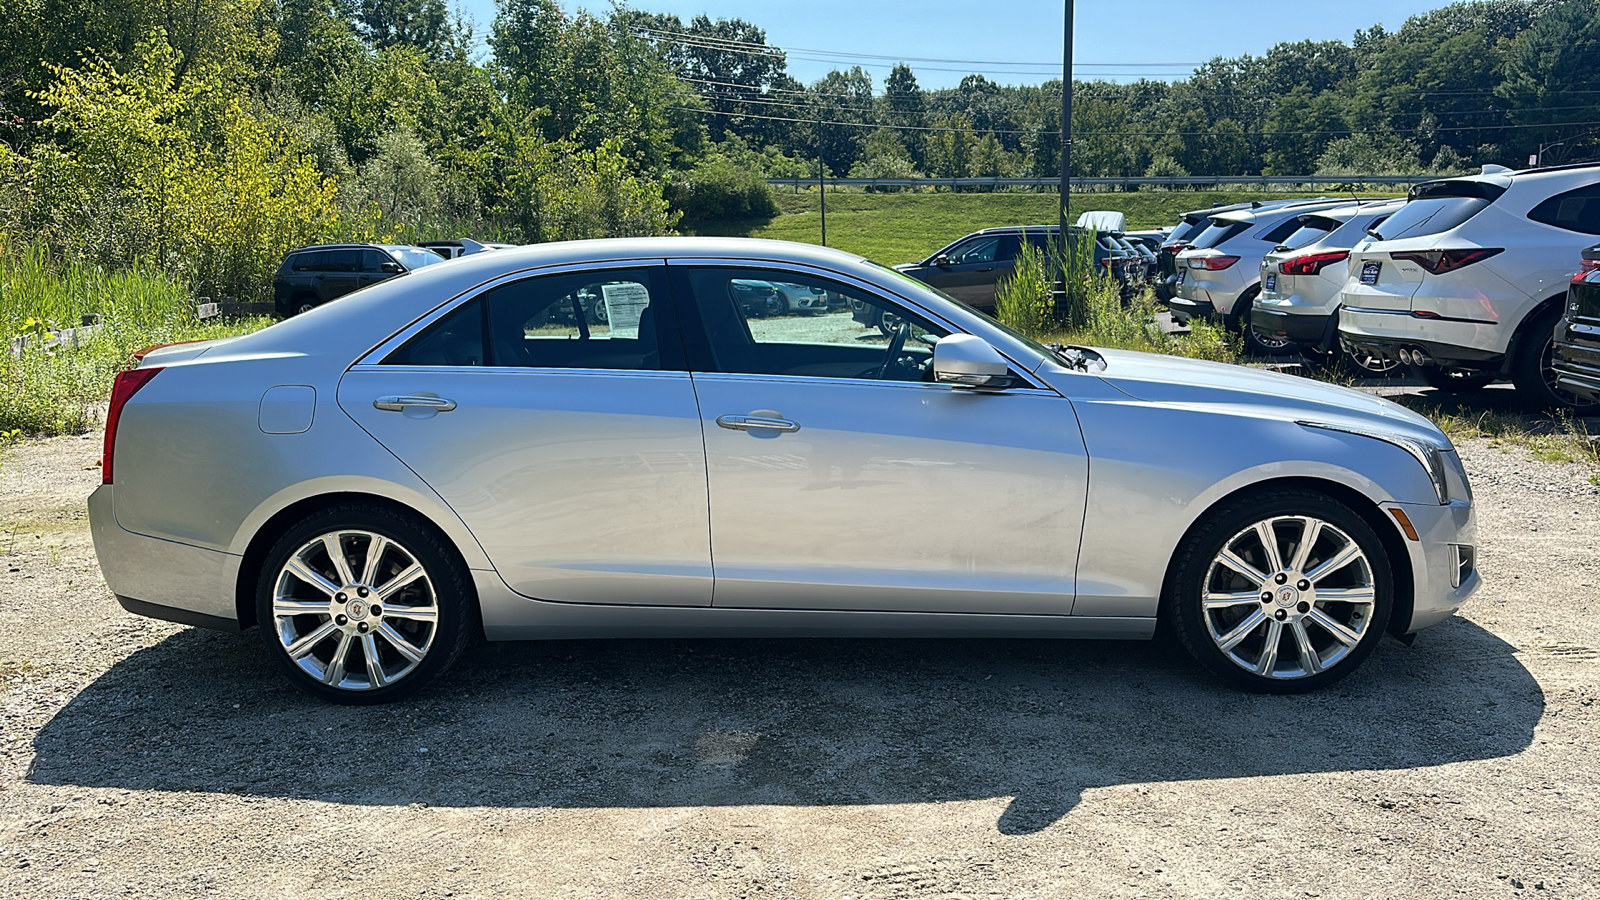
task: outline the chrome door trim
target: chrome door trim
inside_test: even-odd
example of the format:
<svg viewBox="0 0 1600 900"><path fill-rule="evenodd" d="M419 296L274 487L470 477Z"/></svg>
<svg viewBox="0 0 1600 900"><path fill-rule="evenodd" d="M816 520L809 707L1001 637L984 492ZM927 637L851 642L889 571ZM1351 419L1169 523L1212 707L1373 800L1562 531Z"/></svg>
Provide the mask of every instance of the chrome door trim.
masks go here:
<svg viewBox="0 0 1600 900"><path fill-rule="evenodd" d="M564 263L521 270L503 275L481 283L447 300L420 316L362 355L351 365L351 369L380 366L379 361L417 333L462 305L489 291L509 283L535 277L563 274L568 272L619 269L657 268L663 266L668 260L653 258L613 260L599 262ZM463 366L408 366L426 371L440 368L459 369ZM672 370L596 370L609 372L624 371L676 371ZM525 367L508 367L496 366L495 369L517 369ZM562 368L567 372L577 370Z"/></svg>
<svg viewBox="0 0 1600 900"><path fill-rule="evenodd" d="M374 408L385 411L401 412L408 408L414 407L430 409L439 412L448 412L457 408L457 404L452 400L433 396L413 395L393 395L376 398L373 402Z"/></svg>
<svg viewBox="0 0 1600 900"><path fill-rule="evenodd" d="M897 303L916 311L924 317L953 333L971 333L923 306L912 299L875 283L850 274L805 263L741 258L693 257L678 257L665 260L667 267L721 267L788 270L825 278L845 284L879 295L887 294ZM1065 396L1036 377L1030 370L1000 348L995 348L1032 388L1058 396ZM802 376L766 376L754 375L750 377L799 377L811 381L827 380ZM691 298L673 298L680 304L695 302ZM741 373L707 373L695 372L696 376L711 374L735 375ZM855 382L858 379L832 379Z"/></svg>
<svg viewBox="0 0 1600 900"><path fill-rule="evenodd" d="M800 430L800 424L786 419L764 416L724 415L716 418L715 422L720 427L731 430L742 431L753 429L765 431L769 430L781 433L793 433Z"/></svg>

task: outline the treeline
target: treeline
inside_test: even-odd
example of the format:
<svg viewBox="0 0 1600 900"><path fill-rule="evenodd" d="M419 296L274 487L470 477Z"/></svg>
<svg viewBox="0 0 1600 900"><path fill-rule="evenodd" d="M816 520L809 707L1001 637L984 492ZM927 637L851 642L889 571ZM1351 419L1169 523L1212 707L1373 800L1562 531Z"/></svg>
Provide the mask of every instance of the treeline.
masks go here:
<svg viewBox="0 0 1600 900"><path fill-rule="evenodd" d="M563 10L556 0L501 0L482 34L438 0L0 0L0 254L41 247L56 259L113 268L156 267L206 294L258 297L286 249L320 240L473 236L518 242L667 232L701 222L773 213L766 177L812 176L820 164L834 176L1055 175L1059 167L1060 82L1009 87L972 74L951 90L922 90L911 67L896 65L880 83L858 66L802 85L757 25L740 20L681 19L620 7L601 15ZM1520 164L1533 152L1568 160L1593 155L1600 122L1600 90L1589 83L1600 64L1600 0L1488 0L1458 3L1410 20L1393 34L1374 27L1345 42L1280 44L1263 56L1213 60L1182 82L1075 83L1073 170L1084 175L1278 174L1454 171L1482 163Z"/></svg>

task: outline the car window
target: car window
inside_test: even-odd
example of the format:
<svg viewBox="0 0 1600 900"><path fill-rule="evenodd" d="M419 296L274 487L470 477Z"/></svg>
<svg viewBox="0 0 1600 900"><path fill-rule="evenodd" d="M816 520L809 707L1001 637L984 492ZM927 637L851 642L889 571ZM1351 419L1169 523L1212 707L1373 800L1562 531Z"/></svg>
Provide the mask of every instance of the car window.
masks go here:
<svg viewBox="0 0 1600 900"><path fill-rule="evenodd" d="M1302 227L1303 217L1295 216L1287 219L1258 233L1255 237L1260 240L1274 244L1285 243L1288 238Z"/></svg>
<svg viewBox="0 0 1600 900"><path fill-rule="evenodd" d="M727 267L689 269L687 277L708 343L714 371L741 374L913 381L932 380L931 353L934 342L950 333L889 300L872 293L806 274ZM767 301L766 291L819 293L828 300L821 314L793 315Z"/></svg>
<svg viewBox="0 0 1600 900"><path fill-rule="evenodd" d="M292 262L292 270L298 272L323 271L328 255L326 251L316 251L296 254Z"/></svg>
<svg viewBox="0 0 1600 900"><path fill-rule="evenodd" d="M1550 197L1533 208L1528 214L1528 219L1571 231L1589 234L1600 234L1600 184L1586 186Z"/></svg>
<svg viewBox="0 0 1600 900"><path fill-rule="evenodd" d="M1217 219L1213 219L1205 228L1196 235L1192 243L1193 249L1209 249L1217 246L1245 231L1250 227L1249 223Z"/></svg>
<svg viewBox="0 0 1600 900"><path fill-rule="evenodd" d="M326 261L322 267L323 271L331 272L352 273L360 271L362 250L358 249L328 250Z"/></svg>
<svg viewBox="0 0 1600 900"><path fill-rule="evenodd" d="M988 236L963 242L953 249L948 255L951 264L957 265L992 262L996 259L1001 243L1000 236Z"/></svg>
<svg viewBox="0 0 1600 900"><path fill-rule="evenodd" d="M367 273L382 273L382 264L393 262L388 255L375 249L362 250L362 272Z"/></svg>
<svg viewBox="0 0 1600 900"><path fill-rule="evenodd" d="M662 369L656 326L657 292L649 270L619 269L529 278L494 288L433 324L384 360L384 364L647 370Z"/></svg>
<svg viewBox="0 0 1600 900"><path fill-rule="evenodd" d="M1408 202L1390 216L1379 231L1381 241L1427 236L1442 233L1462 225L1494 202L1505 190L1500 186L1478 181L1441 181L1421 184L1413 187L1408 195Z"/></svg>

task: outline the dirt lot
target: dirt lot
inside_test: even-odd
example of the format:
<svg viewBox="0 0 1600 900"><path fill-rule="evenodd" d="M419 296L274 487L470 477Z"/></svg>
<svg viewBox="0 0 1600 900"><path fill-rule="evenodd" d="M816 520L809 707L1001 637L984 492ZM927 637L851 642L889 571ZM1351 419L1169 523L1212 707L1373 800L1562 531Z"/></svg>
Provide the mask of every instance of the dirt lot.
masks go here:
<svg viewBox="0 0 1600 900"><path fill-rule="evenodd" d="M97 479L98 435L21 445L0 466L0 652L0 896L674 896L715 897L1407 896L1600 897L1600 565L1600 491L1581 467L1542 463L1477 442L1462 449L1480 501L1485 588L1462 616L1423 634L1411 649L1388 641L1360 673L1328 692L1290 699L1242 695L1213 682L1166 645L987 641L666 641L496 645L478 649L438 688L408 705L352 711L302 697L271 671L254 635L228 637L125 615L99 580L82 504Z"/></svg>

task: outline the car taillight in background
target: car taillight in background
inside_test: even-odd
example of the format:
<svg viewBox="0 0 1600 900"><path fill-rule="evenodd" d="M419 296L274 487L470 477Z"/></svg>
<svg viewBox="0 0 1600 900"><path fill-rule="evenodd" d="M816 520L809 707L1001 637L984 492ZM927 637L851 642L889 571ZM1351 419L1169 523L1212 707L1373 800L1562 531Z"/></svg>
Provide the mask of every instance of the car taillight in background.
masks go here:
<svg viewBox="0 0 1600 900"><path fill-rule="evenodd" d="M121 413L125 404L160 371L161 367L127 370L118 374L115 379L106 420L102 460L102 484L111 484L113 480L113 460L116 437Z"/></svg>
<svg viewBox="0 0 1600 900"><path fill-rule="evenodd" d="M1213 256L1191 257L1188 261L1189 268L1198 268L1213 271L1220 271L1229 268L1241 258L1235 255L1222 255L1220 256Z"/></svg>
<svg viewBox="0 0 1600 900"><path fill-rule="evenodd" d="M1314 275L1333 263L1343 261L1348 258L1348 250L1309 254L1281 261L1278 265L1278 269L1281 274L1294 275Z"/></svg>
<svg viewBox="0 0 1600 900"><path fill-rule="evenodd" d="M1404 252L1391 253L1390 258L1397 261L1412 261L1417 263L1430 273L1436 275L1446 273L1489 258L1501 253L1502 249L1475 248L1475 249Z"/></svg>
<svg viewBox="0 0 1600 900"><path fill-rule="evenodd" d="M1596 271L1600 271L1600 260L1583 259L1580 263L1580 269L1572 276L1571 283L1578 283L1582 281L1591 273Z"/></svg>

